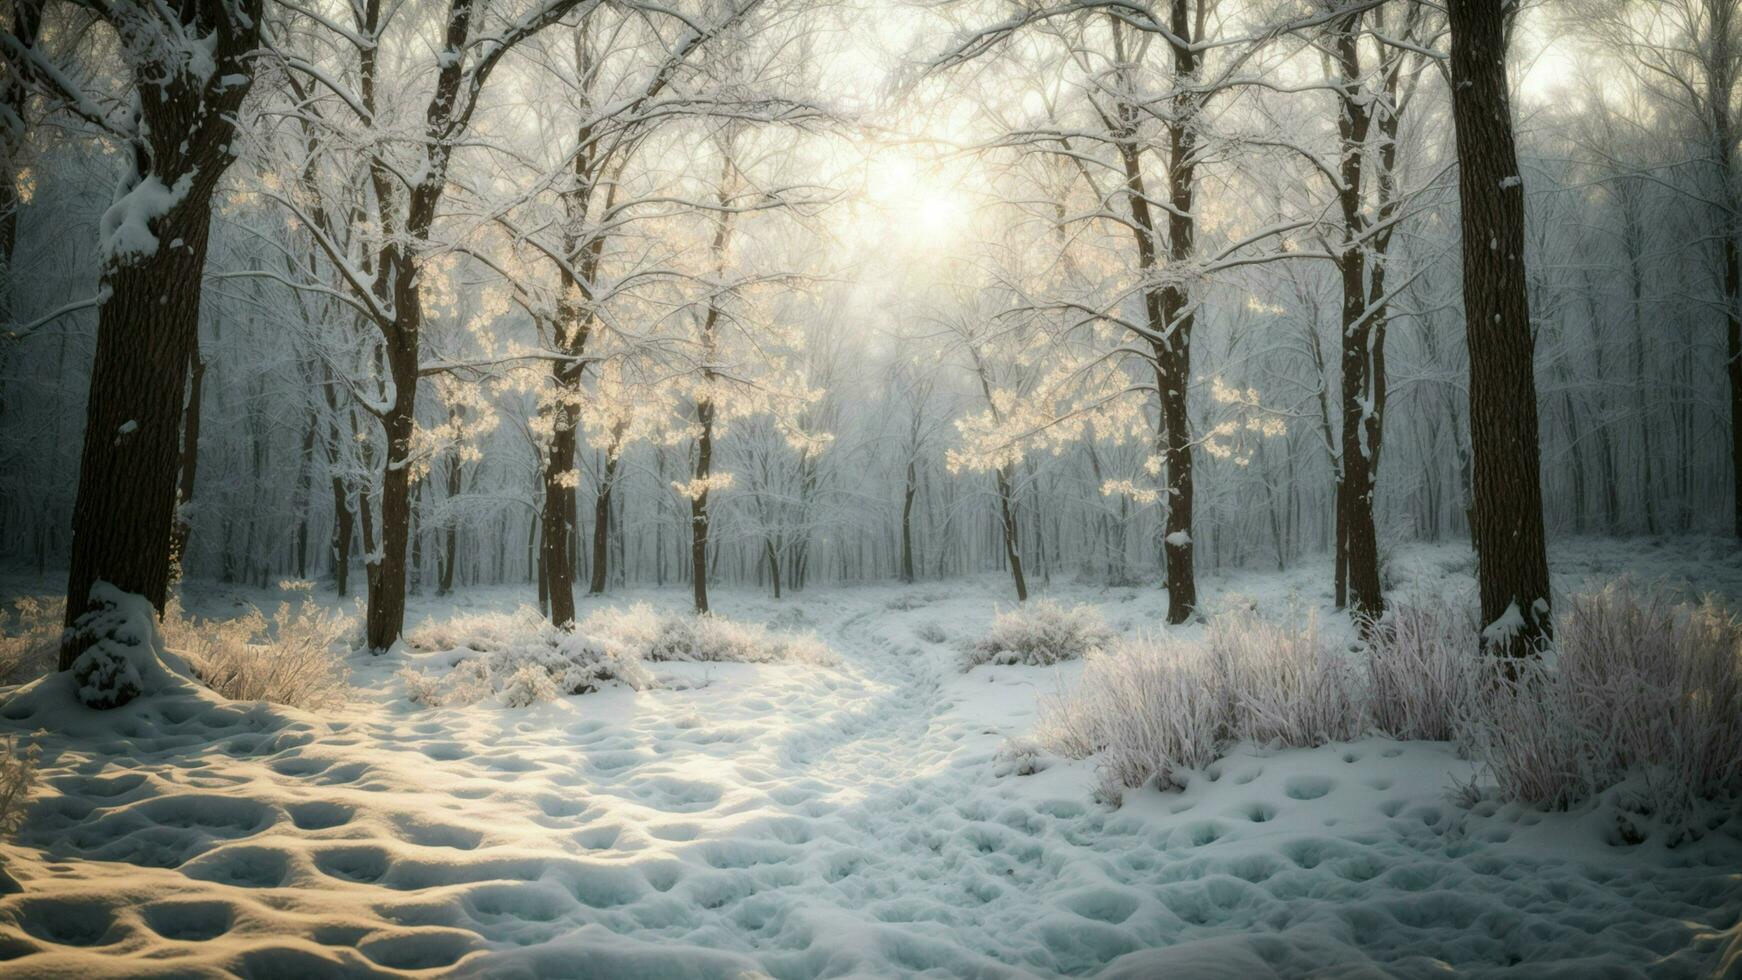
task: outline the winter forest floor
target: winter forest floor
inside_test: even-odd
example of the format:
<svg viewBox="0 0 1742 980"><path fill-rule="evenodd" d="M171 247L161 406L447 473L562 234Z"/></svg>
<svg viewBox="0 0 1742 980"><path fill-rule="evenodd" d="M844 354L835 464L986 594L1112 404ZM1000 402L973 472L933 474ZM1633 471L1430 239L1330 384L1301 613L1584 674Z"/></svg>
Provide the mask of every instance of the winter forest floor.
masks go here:
<svg viewBox="0 0 1742 980"><path fill-rule="evenodd" d="M1182 976L1716 976L1742 971L1742 818L1690 845L1617 844L1600 805L1560 814L1455 802L1454 788L1474 775L1448 744L1368 739L1307 750L1240 749L1176 791L1135 790L1117 810L1095 803L1093 762L1060 762L1021 776L999 750L1031 727L1037 699L1070 683L1079 666L960 668L960 648L1012 602L1000 577L963 581L813 590L777 602L754 592L719 590L715 609L727 617L816 630L839 664L650 664L663 686L640 692L617 688L528 707L421 708L407 701L398 669L430 654L352 655L353 704L321 715L202 694L59 718L0 712L0 734L30 737L41 749L41 784L25 824L0 856L23 890L0 899L0 972L10 976L195 975L227 971L255 977L434 973L487 976ZM1729 541L1559 541L1552 550L1559 590L1623 574L1742 599L1742 556ZM1205 580L1206 607L1249 602L1270 613L1313 608L1334 638L1348 628L1328 607L1329 569L1316 563L1281 573L1242 572ZM1415 546L1401 550L1389 573L1397 592L1470 593L1473 561L1466 548ZM1097 604L1116 631L1159 628L1166 597L1157 589L1053 584L1049 596ZM408 623L524 604L524 588L415 599ZM186 604L207 616L274 596L192 582ZM0 577L0 601L55 589L53 581ZM610 596L676 608L685 594L676 588Z"/></svg>

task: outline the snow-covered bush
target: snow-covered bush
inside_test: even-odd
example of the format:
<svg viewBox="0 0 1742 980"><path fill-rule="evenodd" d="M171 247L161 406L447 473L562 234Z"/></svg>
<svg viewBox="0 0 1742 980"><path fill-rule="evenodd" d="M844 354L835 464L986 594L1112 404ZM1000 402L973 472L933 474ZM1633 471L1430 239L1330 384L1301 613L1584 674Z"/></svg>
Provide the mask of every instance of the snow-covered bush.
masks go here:
<svg viewBox="0 0 1742 980"><path fill-rule="evenodd" d="M522 661L508 674L501 687L500 695L505 707L524 707L556 699L558 693L557 686L550 671L533 661Z"/></svg>
<svg viewBox="0 0 1742 980"><path fill-rule="evenodd" d="M1164 636L1138 636L1089 653L1077 688L1043 700L1035 738L1042 747L1072 759L1096 756L1102 785L1097 795L1111 802L1117 801L1124 789L1155 783L1175 784L1178 771L1201 769L1217 758L1225 730L1226 700L1211 662L1199 650Z"/></svg>
<svg viewBox="0 0 1742 980"><path fill-rule="evenodd" d="M1453 740L1458 710L1469 699L1477 665L1478 636L1475 620L1468 612L1442 603L1398 604L1387 619L1372 626L1374 638L1367 661L1367 692L1372 724L1379 731L1398 740Z"/></svg>
<svg viewBox="0 0 1742 980"><path fill-rule="evenodd" d="M733 662L764 663L787 661L820 664L834 664L835 657L813 633L773 631L760 624L739 622L711 614L659 614L642 602L623 609L607 609L596 612L581 623L581 630L605 638L649 661Z"/></svg>
<svg viewBox="0 0 1742 980"><path fill-rule="evenodd" d="M82 652L71 664L77 699L88 708L106 710L122 706L145 692L145 672L154 667L161 672L162 665L156 662L156 643L161 642L154 627L152 611L141 597L122 593L101 583L91 591L91 609L78 618L74 628Z"/></svg>
<svg viewBox="0 0 1742 980"><path fill-rule="evenodd" d="M988 663L999 664L1050 665L1084 656L1103 647L1113 636L1097 609L1086 605L1066 607L1047 599L1037 599L995 616L988 632L969 646L965 658L966 668Z"/></svg>
<svg viewBox="0 0 1742 980"><path fill-rule="evenodd" d="M512 613L487 612L457 615L441 620L429 619L404 633L404 642L413 649L425 651L445 651L465 649L480 652L497 652L521 642L529 635L538 633L549 624L545 617L534 607L522 605Z"/></svg>
<svg viewBox="0 0 1742 980"><path fill-rule="evenodd" d="M1742 795L1742 622L1713 603L1674 603L1663 595L1643 594L1624 584L1565 600L1558 621L1554 656L1520 661L1488 661L1459 719L1459 741L1496 783L1502 798L1548 807L1565 807L1618 787L1633 786L1631 809L1650 812L1667 826L1680 829L1706 800L1732 800Z"/></svg>
<svg viewBox="0 0 1742 980"><path fill-rule="evenodd" d="M1213 617L1206 632L1206 647L1214 674L1214 683L1223 695L1227 736L1235 740L1289 747L1311 747L1359 736L1363 726L1363 711L1359 689L1348 663L1325 648L1319 637L1316 619L1309 616L1303 627L1276 625L1249 611L1235 611Z"/></svg>
<svg viewBox="0 0 1742 980"><path fill-rule="evenodd" d="M918 638L928 643L941 644L947 641L948 635L941 625L931 620L915 627L914 632Z"/></svg>
<svg viewBox="0 0 1742 980"><path fill-rule="evenodd" d="M35 746L21 748L16 738L0 738L0 836L9 836L18 830L24 819L29 798L36 785L39 753Z"/></svg>
<svg viewBox="0 0 1742 980"><path fill-rule="evenodd" d="M496 695L506 706L519 707L560 696L589 693L615 681L639 690L653 686L654 680L628 646L591 628L591 621L571 631L557 628L531 607L522 607L511 614L491 613L459 616L442 623L427 622L406 634L407 645L426 651L456 651L462 655L450 661L454 668L444 675L401 671L408 700L427 706L455 706L475 703Z"/></svg>
<svg viewBox="0 0 1742 980"><path fill-rule="evenodd" d="M0 607L0 685L22 684L56 668L64 614L64 601L23 597L15 600L11 612Z"/></svg>
<svg viewBox="0 0 1742 980"><path fill-rule="evenodd" d="M197 620L184 613L178 600L172 599L165 611L162 626L167 645L182 655L198 678L222 696L236 700L262 700L314 711L342 704L349 698L348 669L341 651L352 626L350 618L327 611L312 602L281 603L270 620L257 608L250 606L242 615L230 620Z"/></svg>
<svg viewBox="0 0 1742 980"><path fill-rule="evenodd" d="M595 636L579 630L567 631L546 624L533 638L495 653L487 661L490 672L505 683L526 666L541 668L550 678L555 694L573 695L591 692L615 681L638 690L653 686L653 677L638 661L632 652L607 638Z"/></svg>
<svg viewBox="0 0 1742 980"><path fill-rule="evenodd" d="M605 607L594 611L578 624L577 631L610 641L636 656L645 658L658 641L665 626L665 618L645 602L638 602L626 607Z"/></svg>
<svg viewBox="0 0 1742 980"><path fill-rule="evenodd" d="M1292 747L1310 747L1360 734L1363 717L1361 691L1353 669L1324 647L1311 620L1301 629L1269 624L1247 610L1222 614L1212 619L1202 648L1161 635L1122 640L1087 655L1078 687L1043 701L1036 737L1041 746L1070 758L1095 757L1102 781L1098 796L1114 802L1125 789L1151 784L1178 784L1180 771L1204 769L1233 741Z"/></svg>
<svg viewBox="0 0 1742 980"><path fill-rule="evenodd" d="M441 683L435 675L408 667L402 667L397 674L403 685L406 698L414 704L425 707L440 707L444 702L446 696Z"/></svg>

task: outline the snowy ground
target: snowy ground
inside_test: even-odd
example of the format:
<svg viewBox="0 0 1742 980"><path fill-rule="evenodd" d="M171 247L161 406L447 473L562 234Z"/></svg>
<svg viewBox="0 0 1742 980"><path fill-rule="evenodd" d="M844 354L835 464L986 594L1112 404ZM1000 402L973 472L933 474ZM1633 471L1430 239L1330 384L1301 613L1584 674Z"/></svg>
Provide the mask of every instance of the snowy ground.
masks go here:
<svg viewBox="0 0 1742 980"><path fill-rule="evenodd" d="M27 734L42 748L44 787L25 827L0 855L24 891L0 897L0 972L10 976L234 973L291 977L427 971L485 976L1226 976L1716 976L1742 971L1742 841L1720 832L1690 847L1616 846L1600 809L1558 815L1456 806L1447 791L1472 773L1444 744L1368 740L1297 751L1240 750L1177 792L1138 791L1115 811L1092 802L1092 763L1071 763L1020 776L997 753L1030 727L1037 696L1069 683L1075 668L958 667L957 643L978 634L1007 595L999 578L967 582L815 591L777 603L755 594L721 593L722 615L814 628L841 657L840 665L655 664L669 686L640 693L617 689L528 708L417 709L400 695L401 656L353 661L359 703L330 717L190 695L83 717L52 733L0 700L0 734ZM1725 542L1560 544L1556 584L1569 588L1622 570L1742 597L1742 558ZM1211 601L1311 608L1326 602L1326 568L1209 580ZM1470 555L1445 547L1407 549L1391 572L1409 590L1469 590ZM1056 586L1055 597L1099 603L1116 629L1155 628L1166 606L1159 591ZM518 605L524 594L497 589L414 605L412 619ZM194 587L189 603L219 613L230 593ZM0 600L43 584L5 578ZM677 604L678 592L617 597Z"/></svg>

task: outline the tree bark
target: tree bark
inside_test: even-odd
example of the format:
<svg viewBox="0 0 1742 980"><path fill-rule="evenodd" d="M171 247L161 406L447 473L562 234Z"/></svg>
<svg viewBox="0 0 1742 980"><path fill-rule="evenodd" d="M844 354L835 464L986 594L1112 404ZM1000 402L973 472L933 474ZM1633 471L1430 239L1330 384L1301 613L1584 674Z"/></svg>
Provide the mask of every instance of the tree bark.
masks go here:
<svg viewBox="0 0 1742 980"><path fill-rule="evenodd" d="M917 489L916 465L912 459L907 462L901 522L900 578L902 582L912 584L915 580L912 535L912 512Z"/></svg>
<svg viewBox="0 0 1742 980"><path fill-rule="evenodd" d="M183 4L178 8L118 9L112 15L124 49L145 52L129 65L135 78L135 135L130 143L131 165L121 191L132 194L151 181L177 199L146 223L151 243L147 246L131 223L116 230L103 265L103 288L73 523L65 622L70 628L88 608L90 589L98 580L143 596L161 611L166 601L185 380L197 337L213 192L234 157L236 113L253 82L253 62L262 20L261 0L243 0L234 5ZM168 58L166 45L139 40L164 30L211 38L213 67L206 76ZM86 642L70 629L61 649L60 668L69 668Z"/></svg>
<svg viewBox="0 0 1742 980"><path fill-rule="evenodd" d="M694 477L697 483L690 496L692 586L695 612L700 614L709 612L707 589L707 559L710 528L708 480L711 476L714 407L712 401L704 400L696 405L696 414L699 431L696 443L696 455Z"/></svg>
<svg viewBox="0 0 1742 980"><path fill-rule="evenodd" d="M1469 357L1471 440L1473 459L1474 531L1485 648L1502 656L1534 654L1551 636L1550 590L1542 516L1537 404L1524 258L1524 199L1516 159L1505 68L1506 6L1503 0L1455 0L1447 6L1452 37L1450 60L1462 211L1464 296Z"/></svg>
<svg viewBox="0 0 1742 980"><path fill-rule="evenodd" d="M601 595L605 593L607 585L609 532L613 492L619 460L620 445L625 427L620 423L613 432L614 439L606 454L602 469L602 475L595 499L595 517L592 542L593 560L588 594Z"/></svg>
<svg viewBox="0 0 1742 980"><path fill-rule="evenodd" d="M201 426L205 364L199 353L196 339L195 350L190 359L191 366L178 481L177 509L175 514L170 554L171 563L176 575L182 574L190 528L188 511L192 503L198 467L198 448Z"/></svg>
<svg viewBox="0 0 1742 980"><path fill-rule="evenodd" d="M1003 548L1006 561L1019 602L1025 602L1028 596L1018 535L1018 528L1012 494L1010 467L999 467L995 472L997 492L999 497Z"/></svg>

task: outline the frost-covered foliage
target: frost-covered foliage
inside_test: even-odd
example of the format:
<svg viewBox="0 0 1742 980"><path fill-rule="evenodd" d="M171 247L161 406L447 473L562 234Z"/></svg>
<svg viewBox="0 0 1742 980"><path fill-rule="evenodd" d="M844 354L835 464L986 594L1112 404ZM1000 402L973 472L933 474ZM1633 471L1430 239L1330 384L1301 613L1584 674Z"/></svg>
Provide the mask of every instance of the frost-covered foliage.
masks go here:
<svg viewBox="0 0 1742 980"><path fill-rule="evenodd" d="M1476 623L1470 613L1440 602L1397 605L1386 620L1374 625L1376 640L1367 661L1368 698L1373 727L1398 740L1453 740L1458 709L1470 698L1475 669Z"/></svg>
<svg viewBox="0 0 1742 980"><path fill-rule="evenodd" d="M551 672L540 665L530 661L521 661L507 676L501 686L500 694L503 704L508 707L524 707L556 699L559 693Z"/></svg>
<svg viewBox="0 0 1742 980"><path fill-rule="evenodd" d="M1363 713L1360 692L1349 663L1326 649L1320 639L1315 618L1309 617L1301 628L1273 624L1250 612L1227 612L1210 620L1205 640L1215 682L1223 696L1227 737L1267 746L1312 747L1357 736L1363 727Z"/></svg>
<svg viewBox="0 0 1742 980"><path fill-rule="evenodd" d="M536 608L522 605L512 613L485 612L451 616L440 620L430 619L404 633L404 642L414 649L428 651L471 650L479 652L492 652L502 650L519 642L529 633L537 632L546 621Z"/></svg>
<svg viewBox="0 0 1742 980"><path fill-rule="evenodd" d="M1113 643L1107 650L1090 652L1078 687L1044 702L1037 736L1042 746L1071 758L1096 757L1102 779L1100 797L1116 801L1125 789L1151 784L1178 784L1181 771L1202 769L1237 740L1284 747L1310 747L1360 734L1363 714L1353 669L1325 649L1311 620L1301 629L1274 625L1246 611L1224 613L1211 621L1204 649L1164 636L1142 636Z"/></svg>
<svg viewBox="0 0 1742 980"><path fill-rule="evenodd" d="M0 836L8 836L16 832L23 823L29 798L37 783L37 764L41 753L33 746L22 748L16 738L8 737L0 740Z"/></svg>
<svg viewBox="0 0 1742 980"><path fill-rule="evenodd" d="M1321 644L1311 620L1300 629L1269 624L1249 612L1224 613L1210 622L1203 651L1165 638L1140 637L1088 656L1080 686L1045 703L1036 734L1041 746L1070 758L1096 757L1103 774L1102 796L1115 799L1123 788L1177 782L1176 772L1201 768L1234 742L1301 748L1357 737L1368 725L1395 739L1456 740L1499 800L1560 809L1615 791L1623 808L1679 832L1692 831L1703 801L1742 799L1742 621L1708 601L1699 606L1617 585L1563 602L1555 647L1545 657L1504 661L1481 654L1475 617L1442 602L1399 606L1377 630L1364 673Z"/></svg>
<svg viewBox="0 0 1742 980"><path fill-rule="evenodd" d="M406 633L406 642L416 650L460 652L452 670L443 675L407 670L400 673L408 700L427 706L456 706L493 698L505 706L520 707L564 695L588 693L614 681L638 690L655 687L655 679L641 661L700 661L833 663L835 658L814 634L780 632L711 615L660 614L643 602L628 607L599 609L570 631L555 628L531 606L511 614L489 613L460 616L438 623L430 621Z"/></svg>
<svg viewBox="0 0 1742 980"><path fill-rule="evenodd" d="M1538 660L1487 662L1459 716L1458 740L1495 783L1502 798L1552 808L1567 807L1620 787L1628 810L1647 815L1680 832L1704 802L1742 797L1742 622L1709 600L1702 604L1676 603L1661 595L1644 594L1625 584L1565 600L1558 620L1555 656Z"/></svg>
<svg viewBox="0 0 1742 980"><path fill-rule="evenodd" d="M1086 605L1066 607L1047 599L1037 599L997 615L986 635L974 641L966 652L964 665L969 668L983 664L1030 665L1044 666L1082 657L1100 649L1111 640L1112 634L1098 610Z"/></svg>
<svg viewBox="0 0 1742 980"><path fill-rule="evenodd" d="M1043 701L1036 735L1039 746L1073 759L1096 755L1101 784L1098 795L1112 803L1127 789L1153 783L1175 784L1178 771L1201 769L1217 758L1222 742L1227 702L1211 663L1200 651L1165 636L1138 636L1088 654L1078 687Z"/></svg>
<svg viewBox="0 0 1742 980"><path fill-rule="evenodd" d="M55 669L64 616L64 600L49 600L32 597L15 599L11 611L0 607L0 685L22 684Z"/></svg>
<svg viewBox="0 0 1742 980"><path fill-rule="evenodd" d="M167 646L183 656L196 676L217 693L234 700L260 700L316 711L342 704L349 698L348 670L342 652L354 622L349 617L330 612L309 601L281 603L270 619L257 607L249 606L243 614L229 620L199 620L185 614L178 599L170 600L161 625Z"/></svg>
<svg viewBox="0 0 1742 980"><path fill-rule="evenodd" d="M400 672L409 700L427 706L452 706L469 704L495 697L505 706L520 707L566 695L589 693L613 681L639 690L654 686L653 677L638 661L634 650L615 638L598 634L584 625L570 632L553 626L532 607L522 607L512 614L488 613L456 617L440 623L428 622L406 634L407 644L426 651L458 651L464 654L444 676L407 670Z"/></svg>
<svg viewBox="0 0 1742 980"><path fill-rule="evenodd" d="M735 621L712 614L660 614L643 602L624 608L601 609L582 622L581 630L605 637L649 661L734 662L757 663L788 662L834 664L834 656L814 633L773 631L760 624Z"/></svg>

